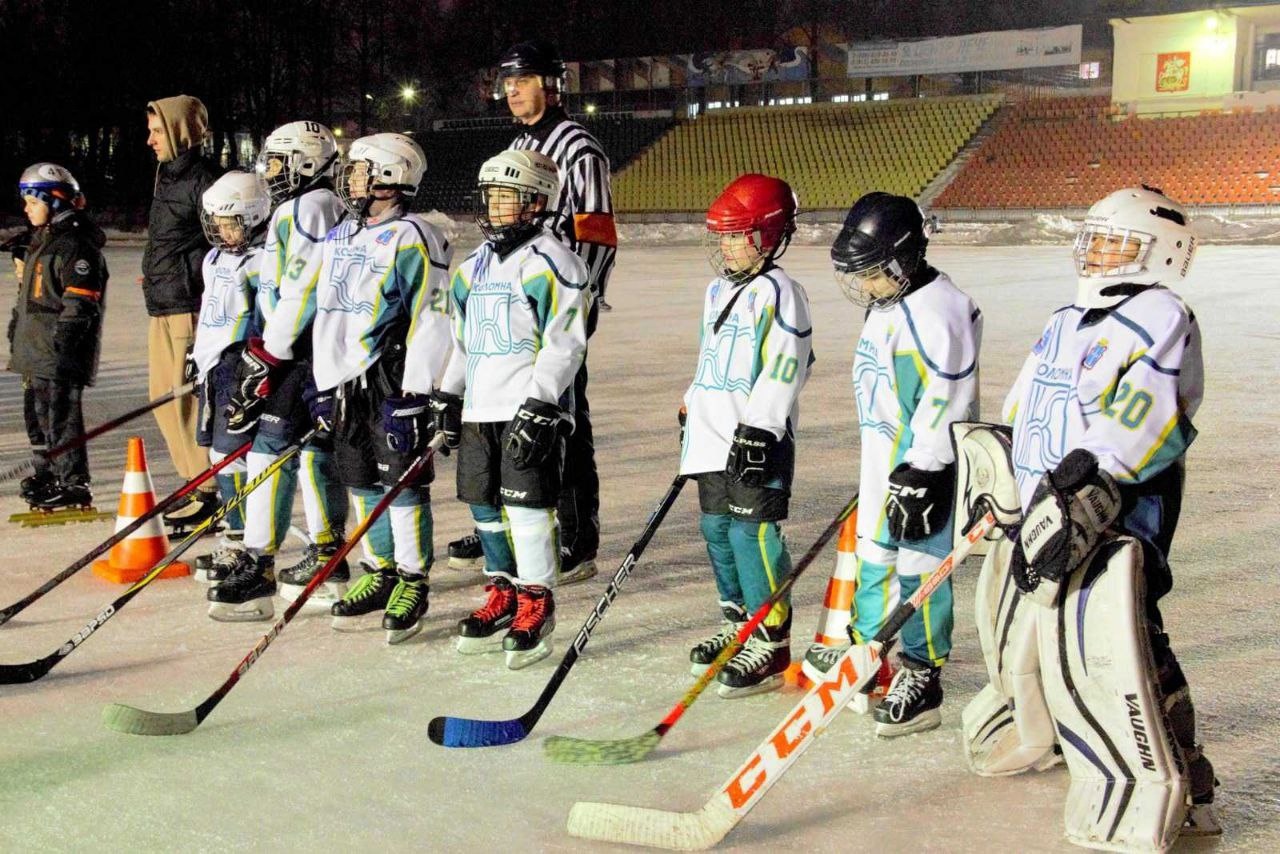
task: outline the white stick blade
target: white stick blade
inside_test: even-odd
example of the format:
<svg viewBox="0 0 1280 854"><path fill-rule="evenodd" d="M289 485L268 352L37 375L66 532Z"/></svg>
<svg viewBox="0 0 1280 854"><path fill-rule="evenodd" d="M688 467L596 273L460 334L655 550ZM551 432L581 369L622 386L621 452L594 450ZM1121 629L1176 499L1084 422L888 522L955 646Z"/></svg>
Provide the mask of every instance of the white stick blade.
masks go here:
<svg viewBox="0 0 1280 854"><path fill-rule="evenodd" d="M597 802L578 802L571 809L567 824L569 834L580 838L674 850L706 850L720 842L739 818L729 805L725 796L718 795L697 812L675 812Z"/></svg>
<svg viewBox="0 0 1280 854"><path fill-rule="evenodd" d="M102 717L104 725L109 729L119 732L136 735L172 735L189 733L199 725L199 720L194 710L177 713L160 713L147 711L121 704L113 703L104 707Z"/></svg>

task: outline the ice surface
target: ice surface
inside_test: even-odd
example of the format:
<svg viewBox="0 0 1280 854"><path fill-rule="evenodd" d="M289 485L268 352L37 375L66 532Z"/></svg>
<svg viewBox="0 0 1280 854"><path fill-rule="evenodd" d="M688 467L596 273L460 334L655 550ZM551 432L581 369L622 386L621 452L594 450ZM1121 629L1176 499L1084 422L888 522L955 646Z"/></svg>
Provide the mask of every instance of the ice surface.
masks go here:
<svg viewBox="0 0 1280 854"><path fill-rule="evenodd" d="M682 810L698 809L798 699L792 691L727 702L707 692L646 762L627 767L568 767L547 762L538 740L549 733L624 738L651 728L688 686L687 649L719 622L692 491L680 499L533 736L514 747L450 751L428 743L425 726L435 714L514 718L528 709L676 470L676 409L694 367L697 315L709 269L698 248L624 247L591 353L591 395L603 488L601 576L560 592L554 657L521 672L506 671L501 656L459 656L451 645L453 627L482 597L478 575L435 568L428 627L405 645L387 648L375 618L364 634L335 634L324 615L301 614L200 728L190 735L148 739L107 732L98 719L113 700L165 712L190 708L218 685L269 625L216 623L206 618L203 589L189 580L157 582L43 680L0 690L0 850L547 850L592 850L563 830L570 805L584 798ZM1280 610L1275 585L1280 447L1276 274L1280 248L1206 247L1184 291L1202 323L1208 380L1174 554L1176 587L1163 603L1168 628L1191 685L1207 750L1222 781L1219 811L1227 833L1215 851L1280 850ZM966 772L958 744L960 711L985 680L972 619L973 563L957 570L955 653L943 677L947 693L941 730L889 742L876 741L870 721L846 712L723 844L730 850L1069 851L1060 826L1066 771L993 781ZM798 554L842 505L856 483L855 412L848 375L861 314L839 296L822 248L796 246L785 261L813 301L817 362L804 396L790 541ZM932 259L975 297L987 315L982 372L984 412L991 417L1048 312L1071 298L1073 283L1067 247L937 247ZM141 248L113 246L103 377L85 396L91 425L145 399L145 320L137 278ZM0 661L23 662L50 653L120 592L85 571L0 630ZM108 523L39 530L5 527L0 602L14 602L111 532ZM814 628L832 559L826 559L797 585L794 654L801 655ZM24 446L19 380L0 375L0 464L18 459ZM465 510L453 497L453 464L445 460L436 490L436 548L471 528ZM101 506L114 508L123 460L123 431L94 443L93 464ZM140 421L159 490L177 486L153 420ZM0 513L21 509L9 484ZM6 279L0 317L12 300L12 279Z"/></svg>

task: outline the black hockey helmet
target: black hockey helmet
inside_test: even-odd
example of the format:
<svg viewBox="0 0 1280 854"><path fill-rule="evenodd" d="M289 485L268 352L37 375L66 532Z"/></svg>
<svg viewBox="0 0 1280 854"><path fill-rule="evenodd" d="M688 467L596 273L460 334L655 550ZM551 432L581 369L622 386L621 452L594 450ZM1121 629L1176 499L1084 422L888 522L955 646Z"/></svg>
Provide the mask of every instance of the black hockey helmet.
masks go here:
<svg viewBox="0 0 1280 854"><path fill-rule="evenodd" d="M923 269L928 238L925 232L924 217L917 203L910 198L877 191L862 196L852 206L831 249L831 257L840 284L849 300L863 307L885 308L897 302L905 294L914 273ZM898 285L895 292L882 283L883 277Z"/></svg>
<svg viewBox="0 0 1280 854"><path fill-rule="evenodd" d="M566 71L566 67L555 45L545 40L537 39L518 43L507 50L501 58L499 65L499 77L508 77L529 74L539 75L545 78L564 78Z"/></svg>

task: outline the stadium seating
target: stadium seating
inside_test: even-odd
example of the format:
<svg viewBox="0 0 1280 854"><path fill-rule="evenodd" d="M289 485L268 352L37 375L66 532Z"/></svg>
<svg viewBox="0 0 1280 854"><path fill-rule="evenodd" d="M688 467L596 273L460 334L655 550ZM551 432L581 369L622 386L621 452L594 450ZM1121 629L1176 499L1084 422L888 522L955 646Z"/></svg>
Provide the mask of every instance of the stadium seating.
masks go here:
<svg viewBox="0 0 1280 854"><path fill-rule="evenodd" d="M615 208L624 212L699 211L734 177L751 170L782 176L795 187L803 209L840 209L863 193L875 189L915 196L947 165L1001 103L995 96L974 96L857 103L713 110L696 119L680 124L614 177Z"/></svg>
<svg viewBox="0 0 1280 854"><path fill-rule="evenodd" d="M1086 207L1116 188L1143 183L1161 188L1172 197L1188 204L1263 204L1280 202L1280 112L1215 112L1185 117L1144 119L1113 116L1108 96L1042 99L1009 106L997 118L998 128L971 157L933 206L947 208L1047 208Z"/></svg>

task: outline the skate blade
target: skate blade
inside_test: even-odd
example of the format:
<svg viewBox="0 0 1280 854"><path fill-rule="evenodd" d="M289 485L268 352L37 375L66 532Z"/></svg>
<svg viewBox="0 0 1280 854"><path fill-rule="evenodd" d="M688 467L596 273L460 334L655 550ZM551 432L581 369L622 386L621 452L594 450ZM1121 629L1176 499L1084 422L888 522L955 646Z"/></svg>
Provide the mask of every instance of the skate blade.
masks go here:
<svg viewBox="0 0 1280 854"><path fill-rule="evenodd" d="M738 699L754 695L778 690L784 683L784 678L782 674L775 674L752 686L734 687L723 684L717 685L717 695L724 699Z"/></svg>
<svg viewBox="0 0 1280 854"><path fill-rule="evenodd" d="M330 610L332 605L346 595L348 588L348 584L344 582L325 582L315 590L304 605L302 610ZM286 601L292 603L300 596L305 586L281 583L279 589L279 595Z"/></svg>
<svg viewBox="0 0 1280 854"><path fill-rule="evenodd" d="M375 611L368 614L349 616L333 616L331 622L332 629L336 631L351 633L364 631L369 628L369 621L365 618L375 615L380 612Z"/></svg>
<svg viewBox="0 0 1280 854"><path fill-rule="evenodd" d="M576 583L587 580L593 577L597 574L598 570L595 560L588 560L576 565L572 571L564 573L557 574L557 586L563 586Z"/></svg>
<svg viewBox="0 0 1280 854"><path fill-rule="evenodd" d="M241 603L209 602L208 617L221 622L244 622L261 621L269 619L274 615L274 607L271 597L264 597Z"/></svg>
<svg viewBox="0 0 1280 854"><path fill-rule="evenodd" d="M48 511L35 511L13 514L8 518L10 522L26 528L101 521L113 518L113 514L97 510L91 507L86 509L54 510Z"/></svg>
<svg viewBox="0 0 1280 854"><path fill-rule="evenodd" d="M473 558L448 557L447 566L451 569L464 571L469 570L483 570L485 561L483 557Z"/></svg>
<svg viewBox="0 0 1280 854"><path fill-rule="evenodd" d="M1191 804L1179 836L1186 837L1209 837L1222 835L1223 829L1212 808L1212 804Z"/></svg>
<svg viewBox="0 0 1280 854"><path fill-rule="evenodd" d="M533 649L522 651L506 650L506 667L511 670L518 670L523 669L544 659L552 653L552 647L549 639L544 638Z"/></svg>
<svg viewBox="0 0 1280 854"><path fill-rule="evenodd" d="M225 580L225 577L216 579L211 577L207 570L197 568L193 570L192 576L193 580L200 584L207 586L211 586Z"/></svg>
<svg viewBox="0 0 1280 854"><path fill-rule="evenodd" d="M690 674L696 678L701 678L711 666L710 664L700 664L695 662L690 664Z"/></svg>
<svg viewBox="0 0 1280 854"><path fill-rule="evenodd" d="M387 630L386 644L393 645L399 644L411 638L420 632L423 627L423 620L420 619L407 629L397 630L391 629Z"/></svg>
<svg viewBox="0 0 1280 854"><path fill-rule="evenodd" d="M469 637L457 636L456 648L458 652L465 655L482 654L499 652L503 651L502 642L504 636L501 630L487 637Z"/></svg>
<svg viewBox="0 0 1280 854"><path fill-rule="evenodd" d="M892 723L876 722L876 736L883 738L892 738L935 729L941 725L941 715L939 709L932 709L918 715L910 721L899 723Z"/></svg>

